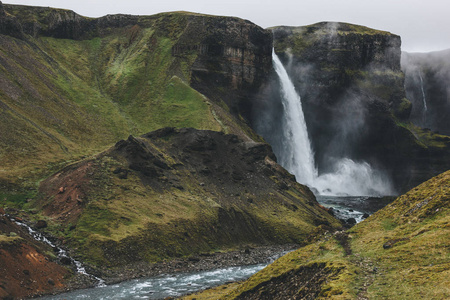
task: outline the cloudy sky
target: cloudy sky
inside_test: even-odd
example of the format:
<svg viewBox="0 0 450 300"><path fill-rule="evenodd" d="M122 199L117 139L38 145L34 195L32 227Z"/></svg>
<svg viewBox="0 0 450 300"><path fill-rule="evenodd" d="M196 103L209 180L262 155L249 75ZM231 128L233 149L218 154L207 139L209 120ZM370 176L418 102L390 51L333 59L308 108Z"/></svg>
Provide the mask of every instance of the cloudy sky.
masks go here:
<svg viewBox="0 0 450 300"><path fill-rule="evenodd" d="M444 0L229 0L225 1L203 0L161 0L157 1L135 0L62 0L3 0L3 3L47 6L71 9L84 16L95 17L117 13L149 15L161 12L181 10L218 15L235 16L247 19L265 28L278 25L302 26L322 21L337 21L353 23L391 32L401 36L403 43L402 50L410 52L426 52L446 49L450 48L450 0Z"/></svg>

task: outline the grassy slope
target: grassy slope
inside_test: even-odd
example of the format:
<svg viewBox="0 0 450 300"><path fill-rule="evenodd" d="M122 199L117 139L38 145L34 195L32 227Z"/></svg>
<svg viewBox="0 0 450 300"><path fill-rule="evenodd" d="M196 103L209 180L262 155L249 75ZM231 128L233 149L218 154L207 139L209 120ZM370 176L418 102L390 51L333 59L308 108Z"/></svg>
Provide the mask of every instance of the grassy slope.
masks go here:
<svg viewBox="0 0 450 300"><path fill-rule="evenodd" d="M256 179L250 183L245 181L233 183L227 172L219 173L222 179L209 181L205 176L197 173L205 167L204 163L183 162L183 155L176 154L183 145L173 146L170 138L154 140L140 138L153 153L157 153L170 168L150 178L142 179L138 172L129 170L126 180L113 174L114 170L128 169L128 163L119 157L112 156L107 152L94 159L83 162L81 166L88 166L87 172L69 169L44 182L46 188L50 187L49 198L38 205L43 210L50 225L49 230L67 240L72 247L77 248L83 259L97 265L121 265L130 261L146 260L152 262L164 259L220 250L228 250L245 245L258 245L270 243L301 243L316 230L316 223L339 227L339 223L317 206L309 190L299 184L289 181L292 186L286 190L280 190L279 185L285 181L286 171L276 171L270 178L253 172L265 172L258 169L242 176ZM78 197L70 194L71 182L81 185L82 192L77 194L82 200L82 214L72 219L80 206L76 203L71 207L65 202L62 206L49 208L59 195L55 191L63 184L67 187L66 197ZM213 152L214 158L211 174L206 176L211 178L217 176L215 164L225 159L226 163L219 163L220 168L235 168L236 160L244 168L250 168L241 156L226 158L223 153ZM268 173L271 167L262 167ZM251 163L259 165L261 161Z"/></svg>
<svg viewBox="0 0 450 300"><path fill-rule="evenodd" d="M221 288L222 299L233 299L246 292L253 295L263 291L264 285L280 276L286 276L288 272L310 268L321 263L321 270L326 270L324 277L327 281L321 284L315 295L319 298L344 299L356 299L362 297L373 299L411 299L415 298L434 299L446 299L450 297L450 258L448 249L450 237L450 217L449 210L450 188L450 170L418 186L366 220L351 229L348 233L347 251L343 247L346 234L337 234L325 236L322 240L284 256L240 285L236 284ZM309 283L310 277L297 282L297 287L292 289L292 296L312 287ZM212 290L203 294L186 297L186 299L207 299L216 293ZM284 282L289 283L289 275Z"/></svg>
<svg viewBox="0 0 450 300"><path fill-rule="evenodd" d="M169 18L163 14L158 17L149 19L147 28L136 27L116 30L106 37L80 41L50 38L46 37L24 41L1 35L0 54L2 79L0 83L0 132L0 157L2 161L0 172L0 182L6 185L12 183L22 186L34 186L35 181L48 175L67 163L97 152L114 142L131 134L137 135L166 126L187 127L216 130L236 129L226 112L212 104L204 97L188 86L191 65L196 57L195 53L181 57L172 57L171 48L183 31L182 23L187 21L183 14L176 14Z"/></svg>

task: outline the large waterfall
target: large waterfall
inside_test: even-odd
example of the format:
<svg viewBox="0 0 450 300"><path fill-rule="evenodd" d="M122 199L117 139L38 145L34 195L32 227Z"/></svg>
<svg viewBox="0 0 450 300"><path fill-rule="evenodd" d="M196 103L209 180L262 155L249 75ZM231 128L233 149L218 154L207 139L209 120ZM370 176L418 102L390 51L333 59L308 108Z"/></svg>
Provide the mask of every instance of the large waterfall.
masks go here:
<svg viewBox="0 0 450 300"><path fill-rule="evenodd" d="M280 164L296 176L298 182L305 184L314 189L316 193L324 195L344 195L363 196L388 195L392 194L392 189L389 181L381 173L376 171L366 162L356 162L348 158L344 158L336 159L332 167L333 172L319 175L314 160L314 155L310 140L308 136L307 128L302 108L301 99L288 75L286 70L277 55L273 51L273 64L280 81L283 110L282 124L281 128L283 128L281 143L280 147L274 147Z"/></svg>
<svg viewBox="0 0 450 300"><path fill-rule="evenodd" d="M284 130L282 139L283 145L281 148L283 152L279 156L279 163L288 170L295 174L298 181L311 186L317 176L317 171L314 162L314 157L307 131L306 124L302 108L300 96L297 93L286 71L277 55L273 51L273 62L275 70L279 77L282 91L282 101L284 112L282 121Z"/></svg>

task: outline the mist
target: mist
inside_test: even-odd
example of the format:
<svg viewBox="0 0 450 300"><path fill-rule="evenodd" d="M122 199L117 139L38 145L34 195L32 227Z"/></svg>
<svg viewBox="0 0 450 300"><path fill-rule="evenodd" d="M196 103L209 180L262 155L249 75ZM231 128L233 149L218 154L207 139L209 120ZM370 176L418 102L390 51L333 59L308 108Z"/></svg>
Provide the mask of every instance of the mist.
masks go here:
<svg viewBox="0 0 450 300"><path fill-rule="evenodd" d="M324 107L317 107L317 111L311 110L303 117L302 107L308 109L293 86L288 88L286 81L293 79L298 82L313 84L312 75L319 70L311 64L302 64L294 61L288 49L284 58L286 69L292 75L288 75L286 71L280 70L278 56L274 55L274 69L278 76L272 76L271 82L265 88L263 101L256 107L254 117L256 131L260 134L271 144L280 164L296 176L298 182L308 185L316 194L340 196L345 195L359 196L363 195L374 196L391 195L395 193L388 175L380 169L375 169L358 154L357 147L365 133L367 109L363 102L368 99L361 99L355 87L351 85L341 93L332 110L323 115ZM315 97L320 97L320 93L316 93ZM309 119L309 123L305 123L305 119Z"/></svg>
<svg viewBox="0 0 450 300"><path fill-rule="evenodd" d="M406 96L412 102L411 121L416 125L446 135L450 135L450 52L450 48L449 50L427 53L411 53L403 52L401 61L402 69L405 75L405 84Z"/></svg>

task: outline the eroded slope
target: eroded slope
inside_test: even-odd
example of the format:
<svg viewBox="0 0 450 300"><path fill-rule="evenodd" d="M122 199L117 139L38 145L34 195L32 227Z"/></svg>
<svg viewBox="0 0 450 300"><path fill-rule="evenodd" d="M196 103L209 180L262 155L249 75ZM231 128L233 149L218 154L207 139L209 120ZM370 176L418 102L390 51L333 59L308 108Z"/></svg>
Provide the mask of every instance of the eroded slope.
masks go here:
<svg viewBox="0 0 450 300"><path fill-rule="evenodd" d="M308 236L322 227L336 227L340 224L319 206L310 190L296 182L295 178L278 165L268 144L244 140L235 135L227 135L219 132L166 128L138 137L130 137L117 143L113 148L95 157L67 167L41 183L40 191L44 196L37 205L52 222L55 230L64 232L63 236L71 246L77 248L79 253L88 262L110 266L119 266L138 261L152 262L167 258L172 258L213 251L237 248L247 245L261 245L305 242Z"/></svg>

